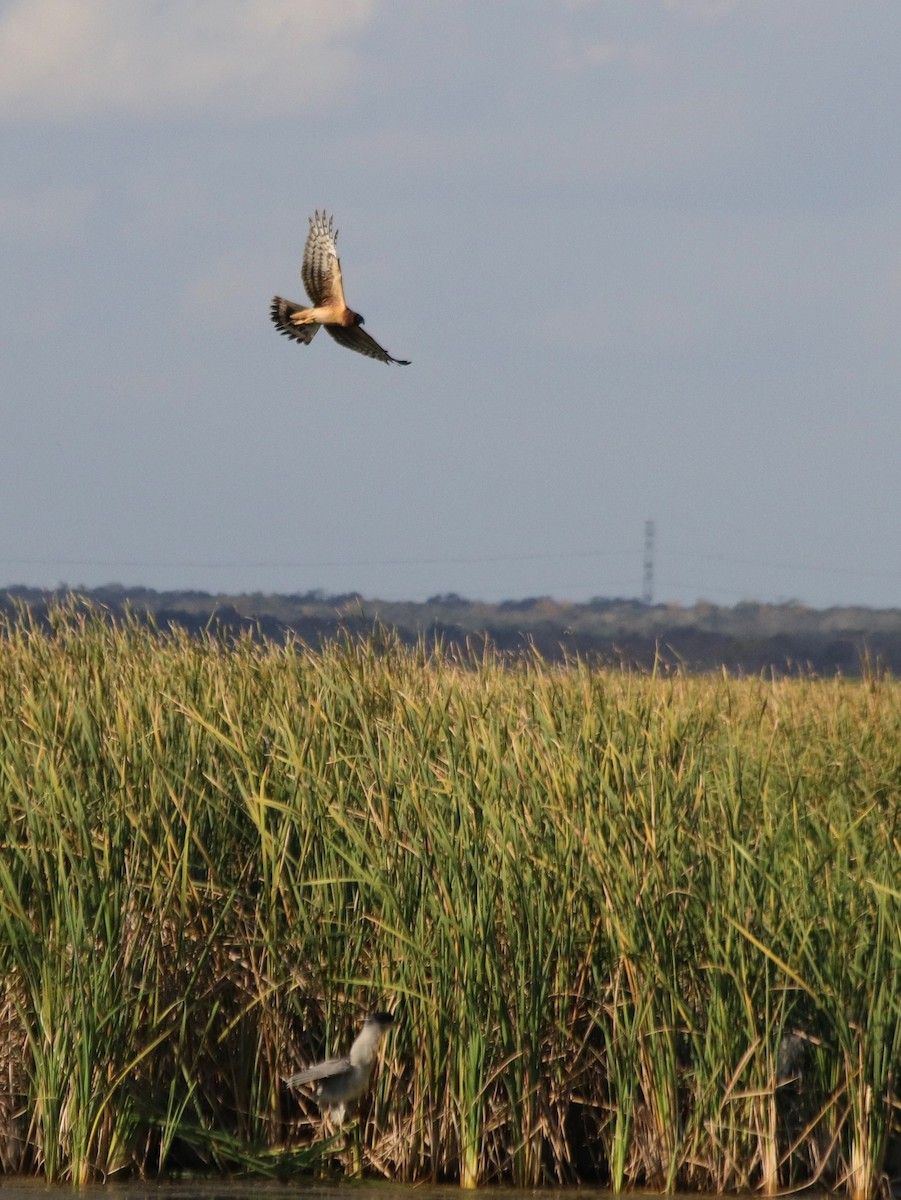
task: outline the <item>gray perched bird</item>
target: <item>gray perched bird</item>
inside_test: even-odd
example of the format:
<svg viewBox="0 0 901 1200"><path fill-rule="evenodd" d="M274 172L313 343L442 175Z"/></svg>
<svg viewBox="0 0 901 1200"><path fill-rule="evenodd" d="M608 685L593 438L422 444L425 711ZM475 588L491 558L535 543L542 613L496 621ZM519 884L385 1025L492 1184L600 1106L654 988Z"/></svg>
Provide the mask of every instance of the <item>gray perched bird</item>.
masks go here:
<svg viewBox="0 0 901 1200"><path fill-rule="evenodd" d="M394 1021L393 1015L387 1012L376 1012L368 1017L346 1056L329 1059L286 1078L285 1083L292 1088L314 1083L313 1093L320 1109L325 1109L340 1126L346 1113L352 1110L354 1105L367 1089L377 1054L380 1041Z"/></svg>

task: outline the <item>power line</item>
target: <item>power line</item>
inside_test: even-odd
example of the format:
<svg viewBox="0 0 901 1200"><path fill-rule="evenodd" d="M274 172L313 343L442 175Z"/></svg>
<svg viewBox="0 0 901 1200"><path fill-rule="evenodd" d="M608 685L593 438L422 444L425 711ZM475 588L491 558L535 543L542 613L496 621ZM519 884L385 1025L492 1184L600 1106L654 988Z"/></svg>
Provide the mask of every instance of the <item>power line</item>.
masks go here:
<svg viewBox="0 0 901 1200"><path fill-rule="evenodd" d="M523 554L494 554L490 555L424 558L395 558L360 560L315 560L221 561L171 560L80 559L10 557L0 558L0 563L33 566L58 567L140 567L226 569L265 569L269 568L290 569L350 568L390 566L417 566L487 564L511 562L544 561L609 557L626 557L634 554L633 550L594 550L590 551L542 552Z"/></svg>
<svg viewBox="0 0 901 1200"><path fill-rule="evenodd" d="M667 551L673 558L694 559L698 560L756 567L766 567L784 570L792 570L807 573L816 573L891 580L901 578L901 571L877 571L798 562L747 558L718 553L709 553L685 551Z"/></svg>
<svg viewBox="0 0 901 1200"><path fill-rule="evenodd" d="M291 560L198 560L54 558L8 555L0 558L2 566L31 566L55 568L75 567L80 568L164 568L217 570L280 569L302 570L319 569L352 569L391 566L447 566L554 561L592 560L634 557L635 551L626 549L541 552L514 554L467 555L430 557L404 557L369 559ZM866 570L815 563L751 558L719 553L680 551L668 547L664 557L669 560L690 560L792 571L799 573L854 577L858 579L901 580L901 571L881 570ZM645 523L644 595L649 582L653 593L656 552L653 520ZM652 527L650 544L648 540L648 526Z"/></svg>

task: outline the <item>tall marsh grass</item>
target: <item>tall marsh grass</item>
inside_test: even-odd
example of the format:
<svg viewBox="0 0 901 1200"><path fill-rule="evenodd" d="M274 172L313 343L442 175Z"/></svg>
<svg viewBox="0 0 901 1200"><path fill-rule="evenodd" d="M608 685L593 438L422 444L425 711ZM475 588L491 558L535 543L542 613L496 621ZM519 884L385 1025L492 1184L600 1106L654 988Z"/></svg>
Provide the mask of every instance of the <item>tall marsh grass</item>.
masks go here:
<svg viewBox="0 0 901 1200"><path fill-rule="evenodd" d="M473 656L467 663L399 646L383 635L322 650L164 636L69 608L55 612L49 633L18 619L0 636L0 1170L78 1181L199 1164L279 1171L343 1151L319 1140L281 1077L345 1042L368 1009L397 1009L362 1131L366 1168L402 1180L509 1181L522 1186L590 1179L620 1188L777 1191L816 1182L860 1200L876 1195L897 1165L901 1023L901 685L872 674L862 682L665 677Z"/></svg>

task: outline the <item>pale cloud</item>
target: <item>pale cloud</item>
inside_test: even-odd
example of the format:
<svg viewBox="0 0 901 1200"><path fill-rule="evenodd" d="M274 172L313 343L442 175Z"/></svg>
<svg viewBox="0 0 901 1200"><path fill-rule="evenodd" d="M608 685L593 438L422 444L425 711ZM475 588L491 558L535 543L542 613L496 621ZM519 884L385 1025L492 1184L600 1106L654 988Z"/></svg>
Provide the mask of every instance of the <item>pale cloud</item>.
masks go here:
<svg viewBox="0 0 901 1200"><path fill-rule="evenodd" d="M17 192L0 192L0 237L7 237L20 242L38 241L43 245L65 243L80 235L96 202L95 194L91 189L80 187L48 187Z"/></svg>
<svg viewBox="0 0 901 1200"><path fill-rule="evenodd" d="M664 0L664 8L671 10L678 10L686 16L704 20L718 20L731 14L738 6L738 0Z"/></svg>
<svg viewBox="0 0 901 1200"><path fill-rule="evenodd" d="M353 37L370 23L378 0L347 0L324 4L300 3L294 0L51 0L11 0L0 15L0 120L72 120L91 115L191 112L261 115L282 111L290 105L314 114L352 82L355 63Z"/></svg>
<svg viewBox="0 0 901 1200"><path fill-rule="evenodd" d="M211 313L215 313L216 319L225 326L238 325L247 320L247 313L259 313L263 319L268 309L269 291L278 290L274 287L268 290L260 282L267 279L267 263L249 252L225 257L212 264L204 273L188 282L182 291L178 307L180 318L200 325ZM299 262L285 272L286 286L290 295L290 282L296 278L295 291L299 288Z"/></svg>
<svg viewBox="0 0 901 1200"><path fill-rule="evenodd" d="M595 40L567 31L556 37L551 59L558 70L571 73L620 65L638 71L645 71L657 64L659 56L648 43L638 40Z"/></svg>

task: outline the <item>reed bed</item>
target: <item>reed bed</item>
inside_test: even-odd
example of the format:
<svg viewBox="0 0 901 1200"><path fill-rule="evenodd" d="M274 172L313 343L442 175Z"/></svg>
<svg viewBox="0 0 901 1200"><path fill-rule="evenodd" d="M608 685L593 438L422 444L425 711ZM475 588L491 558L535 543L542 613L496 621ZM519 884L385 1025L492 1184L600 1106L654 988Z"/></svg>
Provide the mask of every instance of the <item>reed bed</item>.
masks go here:
<svg viewBox="0 0 901 1200"><path fill-rule="evenodd" d="M522 1186L592 1180L620 1189L775 1192L816 1183L862 1200L878 1195L897 1168L901 1019L901 685L872 673L863 681L666 676L502 660L487 653L462 661L433 650L403 648L383 633L310 651L302 646L189 639L67 607L42 631L23 614L0 635L0 1171L76 1181L201 1166L283 1172L343 1157L344 1138L323 1140L281 1077L348 1040L366 1011L391 1006L398 1015L358 1131L365 1169L401 1180L507 1181Z"/></svg>

